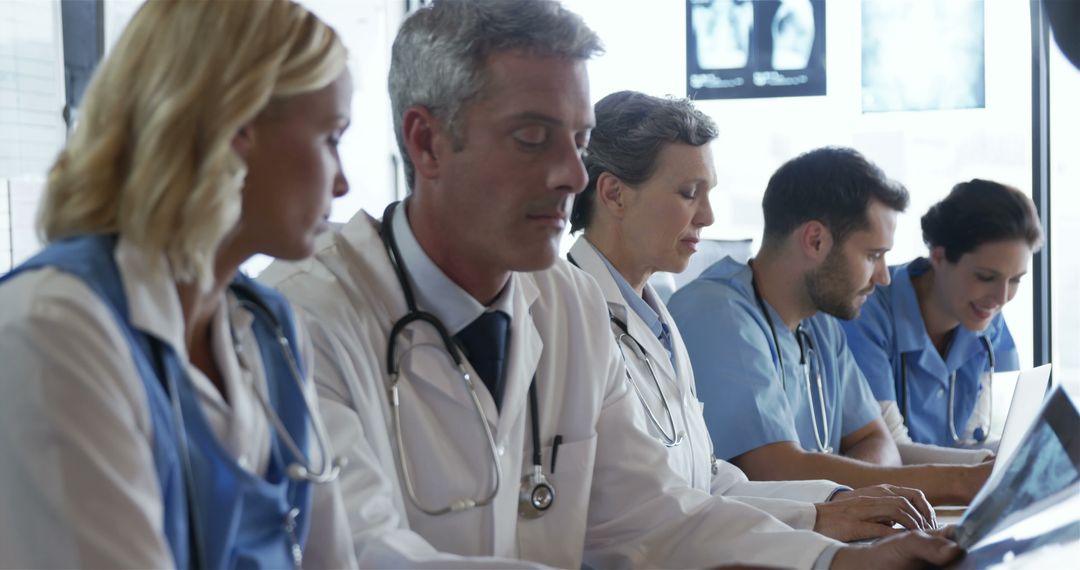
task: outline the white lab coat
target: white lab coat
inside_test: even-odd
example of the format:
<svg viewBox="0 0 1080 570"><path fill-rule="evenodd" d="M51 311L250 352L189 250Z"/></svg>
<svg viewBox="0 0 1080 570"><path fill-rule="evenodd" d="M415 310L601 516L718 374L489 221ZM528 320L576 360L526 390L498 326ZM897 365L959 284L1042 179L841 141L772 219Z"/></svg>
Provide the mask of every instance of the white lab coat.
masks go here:
<svg viewBox="0 0 1080 570"><path fill-rule="evenodd" d="M145 386L132 357L130 347L111 310L84 281L53 268L25 271L0 284L0 458L0 568L40 567L167 568L175 563L163 530L162 498L153 455L153 423ZM228 401L187 356L182 307L165 255L149 255L121 236L114 252L132 326L164 341L183 362L206 419L219 443L239 468L264 476L271 456L271 428L253 390L266 391L261 355L251 324L255 316L229 293L210 321L212 354L223 378ZM316 568L341 568L355 566L338 482L313 486L313 504L303 564ZM305 363L310 361L311 346L303 327L297 324L298 349ZM314 414L313 421L320 421L311 377L304 377L304 390ZM309 451L313 465L320 465L319 447L312 442ZM238 359L237 345L246 358Z"/></svg>
<svg viewBox="0 0 1080 570"><path fill-rule="evenodd" d="M609 330L605 304L594 281L562 260L546 271L514 274L513 319L501 416L481 383L477 389L497 445L503 477L498 495L490 506L436 517L419 512L404 493L397 453L406 454L420 500L440 507L459 497L483 497L491 487L491 454L469 395L434 330L427 326L410 326L398 341L401 358L401 402L404 448L399 450L387 395L386 350L390 325L405 313L405 301L378 234L378 223L362 212L338 233L322 241L314 259L297 265L272 267L264 277L309 312L309 327L317 353L315 370L321 406L337 452L351 459L342 474L342 485L360 566L504 567L529 561L575 569L584 562L596 567L697 567L736 562L809 568L825 548L838 543L814 533L794 530L756 508L691 489L672 471L640 420L639 403L628 390L623 366ZM526 520L517 515L520 478L531 465L527 394L534 373L538 387L543 468L556 490L554 506L540 519ZM550 472L551 445L556 433L563 437L554 474ZM500 556L503 560L484 560L476 556Z"/></svg>
<svg viewBox="0 0 1080 570"><path fill-rule="evenodd" d="M713 445L702 412L703 403L697 398L692 366L683 340L664 304L658 302L659 317L670 329L677 373L667 351L640 316L626 302L618 285L598 252L584 237L580 237L569 252L577 265L596 280L612 314L626 324L629 334L645 349L671 409L677 431L686 435L681 445L666 448L669 465L695 488L717 495L728 496L761 509L795 528L812 529L816 521L816 509L812 503L827 501L834 491L843 487L831 481L819 480L774 482L750 481L740 469L724 460L716 460L713 474ZM635 356L627 341L621 347L629 373L641 394L665 430L670 430L663 404L652 376L645 361ZM653 423L645 420L650 432L659 442L660 434ZM617 335L623 332L612 322L612 331ZM652 298L658 298L653 290Z"/></svg>

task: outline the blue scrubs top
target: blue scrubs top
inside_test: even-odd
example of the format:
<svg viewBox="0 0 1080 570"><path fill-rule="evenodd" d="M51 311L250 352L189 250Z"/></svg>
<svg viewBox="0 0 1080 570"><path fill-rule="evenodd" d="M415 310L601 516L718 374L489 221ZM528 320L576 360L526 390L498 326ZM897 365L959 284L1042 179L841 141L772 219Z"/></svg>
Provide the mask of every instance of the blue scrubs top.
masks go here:
<svg viewBox="0 0 1080 570"><path fill-rule="evenodd" d="M947 423L949 379L952 372L956 372L954 415L956 433L962 434L970 419L979 396L981 375L989 369L989 359L983 337L989 340L994 352L995 369L999 371L1019 369L1019 359L1013 339L1001 313L995 315L987 329L976 333L959 326L944 360L937 351L927 333L911 278L925 273L931 266L926 258L918 258L908 263L890 267L892 281L889 286L877 287L862 309L858 319L842 323L849 344L878 401L903 401L903 380L901 354L905 361L908 402L900 412L905 416L910 436L914 442L947 446L955 445Z"/></svg>
<svg viewBox="0 0 1080 570"><path fill-rule="evenodd" d="M819 358L811 357L810 386L808 390L796 337L784 324L777 312L766 302L780 346L783 371L767 320L757 304L751 282L752 272L748 265L726 258L707 269L701 276L674 294L667 305L685 341L697 381L698 394L704 405L704 416L714 443L716 456L727 460L767 444L785 441L797 442L804 450L818 451L815 434L824 435L816 377L820 362L830 436L824 443L840 453L840 439L880 417L880 409L848 348L845 336L835 318L820 313L801 322ZM811 420L811 402L817 417L817 425Z"/></svg>

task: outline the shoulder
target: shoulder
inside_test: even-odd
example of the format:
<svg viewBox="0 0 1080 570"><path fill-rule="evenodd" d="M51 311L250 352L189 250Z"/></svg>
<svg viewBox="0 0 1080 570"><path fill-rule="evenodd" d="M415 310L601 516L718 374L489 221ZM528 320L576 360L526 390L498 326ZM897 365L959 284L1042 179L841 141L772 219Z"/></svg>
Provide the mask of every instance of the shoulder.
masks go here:
<svg viewBox="0 0 1080 570"><path fill-rule="evenodd" d="M562 310L586 313L603 309L605 317L604 322L606 327L606 309L607 305L599 286L593 277L585 271L573 265L564 259L557 259L552 267L539 271L519 274L525 283L535 286L538 297L536 302L546 310Z"/></svg>
<svg viewBox="0 0 1080 570"><path fill-rule="evenodd" d="M674 293L668 303L668 309L672 315L681 324L706 319L740 320L753 319L756 312L750 269L747 265L736 262L730 258L725 258L709 268L700 276Z"/></svg>
<svg viewBox="0 0 1080 570"><path fill-rule="evenodd" d="M107 323L112 321L113 317L105 304L87 283L78 277L54 268L48 267L23 271L0 283L0 327L5 329L34 321L53 322L62 326L67 318L80 316Z"/></svg>

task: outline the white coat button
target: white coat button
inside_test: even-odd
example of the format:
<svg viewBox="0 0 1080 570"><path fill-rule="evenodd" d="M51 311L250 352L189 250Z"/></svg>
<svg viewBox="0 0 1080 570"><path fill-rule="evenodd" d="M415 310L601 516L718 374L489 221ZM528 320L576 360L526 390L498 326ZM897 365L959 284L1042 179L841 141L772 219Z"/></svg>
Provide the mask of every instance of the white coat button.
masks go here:
<svg viewBox="0 0 1080 570"><path fill-rule="evenodd" d="M501 444L499 444L496 449L498 456L502 457L503 456L505 455L505 445Z"/></svg>
<svg viewBox="0 0 1080 570"><path fill-rule="evenodd" d="M245 470L250 470L250 459L245 455L238 458L237 462L240 467Z"/></svg>

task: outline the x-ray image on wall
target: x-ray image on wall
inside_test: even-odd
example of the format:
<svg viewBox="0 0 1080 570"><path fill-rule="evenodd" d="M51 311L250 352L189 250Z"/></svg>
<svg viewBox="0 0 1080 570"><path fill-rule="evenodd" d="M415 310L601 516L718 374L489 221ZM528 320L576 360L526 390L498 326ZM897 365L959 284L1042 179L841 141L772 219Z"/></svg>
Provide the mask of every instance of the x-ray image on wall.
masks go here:
<svg viewBox="0 0 1080 570"><path fill-rule="evenodd" d="M951 0L944 2L897 2L893 0L862 0L862 106L864 112L906 111L973 108L982 108L985 104L984 26L984 0Z"/></svg>
<svg viewBox="0 0 1080 570"><path fill-rule="evenodd" d="M825 0L687 0L687 88L689 96L696 99L711 99L821 95L826 94L825 51Z"/></svg>

